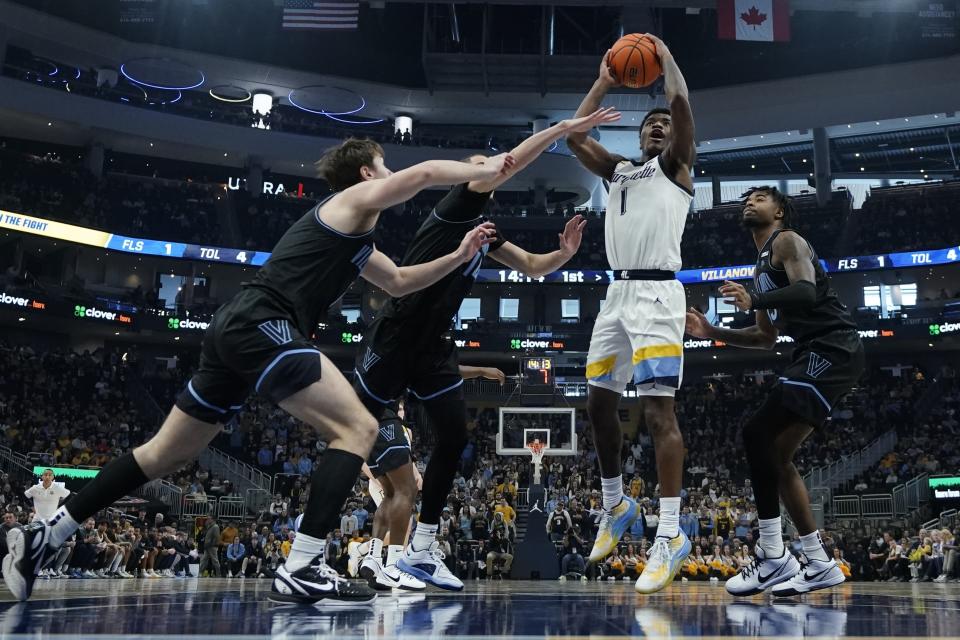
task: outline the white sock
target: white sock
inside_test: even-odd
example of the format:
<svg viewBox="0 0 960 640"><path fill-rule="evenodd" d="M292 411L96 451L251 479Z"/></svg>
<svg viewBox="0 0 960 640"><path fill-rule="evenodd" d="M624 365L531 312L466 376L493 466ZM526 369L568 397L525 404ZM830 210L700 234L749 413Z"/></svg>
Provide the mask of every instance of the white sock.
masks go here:
<svg viewBox="0 0 960 640"><path fill-rule="evenodd" d="M679 535L679 515L681 504L681 497L661 497L659 504L660 508L659 519L659 524L657 530L657 537L673 538Z"/></svg>
<svg viewBox="0 0 960 640"><path fill-rule="evenodd" d="M382 562L383 556L383 540L376 538L372 538L369 542L369 554L377 560Z"/></svg>
<svg viewBox="0 0 960 640"><path fill-rule="evenodd" d="M428 549L431 544L435 541L438 528L438 524L426 524L422 522L418 522L411 542L411 546L414 551L420 551Z"/></svg>
<svg viewBox="0 0 960 640"><path fill-rule="evenodd" d="M319 539L302 533L298 533L295 538L285 565L288 572L292 573L302 568L307 566L318 556L323 556L325 549L325 539Z"/></svg>
<svg viewBox="0 0 960 640"><path fill-rule="evenodd" d="M624 496L622 476L618 476L614 478L601 478L602 491L603 497L603 508L608 511L617 506L622 500Z"/></svg>
<svg viewBox="0 0 960 640"><path fill-rule="evenodd" d="M386 566L395 565L403 554L404 547L401 545L389 545L387 552L387 559Z"/></svg>
<svg viewBox="0 0 960 640"><path fill-rule="evenodd" d="M49 544L56 548L61 547L66 540L79 528L79 525L70 514L64 506L61 506L47 522L51 526L50 539Z"/></svg>
<svg viewBox="0 0 960 640"><path fill-rule="evenodd" d="M784 547L782 537L782 527L781 518L779 517L768 519L759 519L759 534L760 538L759 543L768 558L778 558L782 556L784 551Z"/></svg>
<svg viewBox="0 0 960 640"><path fill-rule="evenodd" d="M823 546L822 540L817 530L809 534L800 536L804 555L811 560L820 560L826 562L830 560Z"/></svg>

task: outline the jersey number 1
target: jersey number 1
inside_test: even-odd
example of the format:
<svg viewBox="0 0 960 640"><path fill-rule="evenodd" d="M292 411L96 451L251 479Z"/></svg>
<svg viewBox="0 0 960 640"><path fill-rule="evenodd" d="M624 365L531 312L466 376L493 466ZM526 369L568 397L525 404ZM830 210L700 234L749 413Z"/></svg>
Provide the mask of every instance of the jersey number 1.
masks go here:
<svg viewBox="0 0 960 640"><path fill-rule="evenodd" d="M625 215L626 211L627 193L627 187L623 187L621 190L621 199L620 215Z"/></svg>

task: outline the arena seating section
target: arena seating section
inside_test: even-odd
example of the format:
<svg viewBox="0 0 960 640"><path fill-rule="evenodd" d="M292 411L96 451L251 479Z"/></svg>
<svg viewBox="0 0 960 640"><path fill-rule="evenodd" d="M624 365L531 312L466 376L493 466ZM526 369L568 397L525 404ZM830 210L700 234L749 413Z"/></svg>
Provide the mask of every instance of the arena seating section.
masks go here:
<svg viewBox="0 0 960 640"><path fill-rule="evenodd" d="M124 362L116 351L80 355L4 343L0 351L0 445L26 452L37 465L99 465L146 439L156 426L145 420L127 390L141 379L136 358ZM692 561L683 574L690 579L723 578L735 569L740 547L751 549L757 517L740 455L739 424L762 399L763 387L746 377L691 382L678 398L678 415L688 444L685 503L694 514L687 521L703 562ZM884 370L872 369L856 392L835 411L831 424L807 443L796 460L801 474L867 444L889 428L899 432L900 443L863 481L887 486L886 476L894 472L902 480L915 472L956 471L960 465L956 416L960 401L960 388L954 375L941 376L937 392L942 399L918 429L913 420L916 404L929 386L925 374L916 369L897 379ZM490 409L471 409L471 437L444 520L451 567L465 577L481 577L492 530L501 528L511 546L524 527L524 498L520 489L529 485L529 459L495 456L496 413ZM261 530L277 549L265 555L265 574L283 558L281 545L308 496L307 478L324 446L307 427L262 400L253 398L213 445L276 476L274 503L244 522L220 522L221 529L248 539L250 530ZM583 554L590 546L599 516L599 473L583 411L576 421L582 457L547 459L548 511L558 504L570 514L572 528L553 532L560 563L575 546ZM636 436L623 441L625 487L642 501L646 517L624 539L620 550L628 563L613 561L585 569L587 576L613 578L634 573L654 533L657 495L651 443L641 424ZM827 544L851 556L852 574L860 578L934 579L940 575L929 559L895 564L883 576L862 552L873 542L870 531L834 530ZM157 566L152 549L178 544L176 538L150 522L135 547L143 551L124 565L131 573L172 575L172 570ZM187 495L229 496L232 487L196 463L167 478ZM168 407L187 376L187 371L167 370L141 380L160 406ZM31 507L22 494L27 478L5 477L2 495L3 507L25 523ZM348 507L370 528L375 509L360 480ZM415 458L421 467L429 461L430 428L415 424ZM90 562L85 556L80 573L89 577L107 575L110 557L99 554ZM344 570L349 536L337 531L334 564ZM105 514L107 536L121 535L125 525L113 513ZM931 534L931 558L943 557L942 541L946 533ZM922 542L908 537L905 554L923 547ZM192 523L167 523L185 526L193 539ZM931 450L943 451L934 461ZM503 497L511 507L498 506Z"/></svg>

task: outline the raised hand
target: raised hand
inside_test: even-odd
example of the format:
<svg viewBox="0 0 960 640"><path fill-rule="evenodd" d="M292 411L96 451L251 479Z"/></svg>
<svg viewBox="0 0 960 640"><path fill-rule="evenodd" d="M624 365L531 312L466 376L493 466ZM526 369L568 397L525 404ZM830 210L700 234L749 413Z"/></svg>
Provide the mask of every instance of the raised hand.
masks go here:
<svg viewBox="0 0 960 640"><path fill-rule="evenodd" d="M511 169L515 166L516 161L512 155L508 153L501 153L501 154L487 158L481 164L485 169L487 174L483 179L493 179L508 174Z"/></svg>
<svg viewBox="0 0 960 640"><path fill-rule="evenodd" d="M563 121L569 132L575 132L580 133L587 132L596 127L607 124L619 121L622 115L613 107L598 108L595 112L583 117Z"/></svg>
<svg viewBox="0 0 960 640"><path fill-rule="evenodd" d="M583 216L578 214L566 223L563 233L558 234L560 250L566 257L572 257L579 249L582 239L582 233L587 221Z"/></svg>
<svg viewBox="0 0 960 640"><path fill-rule="evenodd" d="M496 236L496 229L494 224L489 221L480 225L466 233L457 251L457 255L465 262L473 258L483 246L490 243Z"/></svg>
<svg viewBox="0 0 960 640"><path fill-rule="evenodd" d="M608 50L604 55L599 68L598 80L609 88L613 88L622 86L622 82L618 81L612 72L609 67L609 58L613 50Z"/></svg>
<svg viewBox="0 0 960 640"><path fill-rule="evenodd" d="M746 312L750 310L752 306L752 300L749 292L741 285L729 280L725 280L723 285L719 289L719 293L724 297L724 301L732 304L740 310Z"/></svg>
<svg viewBox="0 0 960 640"><path fill-rule="evenodd" d="M655 44L657 57L658 56L661 60L672 55L666 44L658 37L649 33L642 34L651 40Z"/></svg>
<svg viewBox="0 0 960 640"><path fill-rule="evenodd" d="M690 335L701 338L710 338L711 334L712 326L708 319L698 310L691 306L686 313L685 322L685 331Z"/></svg>

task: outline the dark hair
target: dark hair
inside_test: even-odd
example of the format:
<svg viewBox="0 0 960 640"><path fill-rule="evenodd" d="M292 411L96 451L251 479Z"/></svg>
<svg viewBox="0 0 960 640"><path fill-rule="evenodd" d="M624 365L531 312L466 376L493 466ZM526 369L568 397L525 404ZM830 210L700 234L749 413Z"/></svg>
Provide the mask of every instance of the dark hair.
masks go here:
<svg viewBox="0 0 960 640"><path fill-rule="evenodd" d="M652 116L656 114L662 114L671 115L670 109L665 107L657 107L650 110L644 117L641 122L640 127L641 131L645 124L646 120Z"/></svg>
<svg viewBox="0 0 960 640"><path fill-rule="evenodd" d="M772 198L783 211L783 215L781 222L783 228L790 228L793 220L794 210L791 199L785 194L779 191L776 186L768 185L764 185L751 188L742 195L744 203L753 193L763 193Z"/></svg>
<svg viewBox="0 0 960 640"><path fill-rule="evenodd" d="M362 181L360 170L363 166L372 166L375 155L384 156L383 148L377 142L367 139L348 138L338 146L327 149L319 161L314 164L319 176L327 182L334 191L342 191Z"/></svg>

